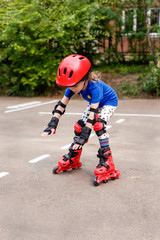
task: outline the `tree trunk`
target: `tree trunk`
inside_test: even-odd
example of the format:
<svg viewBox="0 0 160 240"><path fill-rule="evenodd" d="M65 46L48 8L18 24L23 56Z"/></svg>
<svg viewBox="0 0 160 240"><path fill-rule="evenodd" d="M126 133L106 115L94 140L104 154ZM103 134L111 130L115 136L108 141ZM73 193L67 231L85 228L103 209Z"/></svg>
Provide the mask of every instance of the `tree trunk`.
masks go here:
<svg viewBox="0 0 160 240"><path fill-rule="evenodd" d="M144 10L145 22L147 30L147 39L149 46L150 52L152 55L154 59L155 64L157 65L158 62L157 59L153 46L152 41L150 35L150 28L148 20L147 11L147 7L146 0L143 0L143 6Z"/></svg>

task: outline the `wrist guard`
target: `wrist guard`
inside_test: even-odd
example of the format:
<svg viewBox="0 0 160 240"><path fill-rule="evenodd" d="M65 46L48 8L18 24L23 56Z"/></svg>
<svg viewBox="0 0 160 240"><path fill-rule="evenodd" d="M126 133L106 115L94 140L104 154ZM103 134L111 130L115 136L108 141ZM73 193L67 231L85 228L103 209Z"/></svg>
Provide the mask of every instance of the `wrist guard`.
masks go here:
<svg viewBox="0 0 160 240"><path fill-rule="evenodd" d="M61 115L65 113L65 111L66 105L64 104L60 101L59 101L54 108L54 110L52 112L53 116L55 112L56 113L57 113ZM63 112L62 112L59 110L57 110L57 107L60 106L64 108Z"/></svg>
<svg viewBox="0 0 160 240"><path fill-rule="evenodd" d="M87 142L91 132L91 129L89 127L85 126L81 128L83 129L82 130L81 133L79 137L78 136L74 137L75 144L83 145Z"/></svg>
<svg viewBox="0 0 160 240"><path fill-rule="evenodd" d="M53 116L51 120L48 124L48 126L44 131L44 132L48 132L48 134L51 134L51 130L52 128L56 130L59 120L58 118L54 117Z"/></svg>

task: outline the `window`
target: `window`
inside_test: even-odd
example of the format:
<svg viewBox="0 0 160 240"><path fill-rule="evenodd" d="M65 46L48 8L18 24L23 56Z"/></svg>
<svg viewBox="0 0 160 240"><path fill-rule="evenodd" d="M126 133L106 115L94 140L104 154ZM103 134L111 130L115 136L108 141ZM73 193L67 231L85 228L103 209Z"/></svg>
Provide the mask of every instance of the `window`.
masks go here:
<svg viewBox="0 0 160 240"><path fill-rule="evenodd" d="M145 22L144 13L143 9L137 9L139 10L133 9L126 9L122 11L122 23L123 21L122 30L128 33L127 34L127 35L131 33L131 31L139 31L145 28ZM148 20L149 24L151 27L150 31L151 36L157 36L157 30L159 29L160 25L160 9L150 8L147 14L148 16Z"/></svg>
<svg viewBox="0 0 160 240"><path fill-rule="evenodd" d="M123 24L122 29L123 30L129 33L129 32L134 31L136 31L136 22L137 24L136 10L134 9L126 9L122 11L122 20Z"/></svg>
<svg viewBox="0 0 160 240"><path fill-rule="evenodd" d="M157 24L159 25L160 23L160 10L158 9L151 9L151 14L150 12L151 17L150 21L150 25L153 26Z"/></svg>
<svg viewBox="0 0 160 240"><path fill-rule="evenodd" d="M151 27L150 34L152 36L157 36L157 30L159 29L160 25L160 9L151 8L148 12L148 20Z"/></svg>

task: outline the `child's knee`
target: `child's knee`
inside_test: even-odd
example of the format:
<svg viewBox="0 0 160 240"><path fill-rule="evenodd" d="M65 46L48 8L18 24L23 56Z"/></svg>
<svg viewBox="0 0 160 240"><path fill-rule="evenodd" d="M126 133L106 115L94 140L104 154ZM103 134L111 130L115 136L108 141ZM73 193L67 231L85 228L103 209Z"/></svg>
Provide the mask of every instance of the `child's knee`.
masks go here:
<svg viewBox="0 0 160 240"><path fill-rule="evenodd" d="M105 134L106 134L106 122L103 120L99 118L98 119L94 125L94 131L95 131L97 136L99 137Z"/></svg>

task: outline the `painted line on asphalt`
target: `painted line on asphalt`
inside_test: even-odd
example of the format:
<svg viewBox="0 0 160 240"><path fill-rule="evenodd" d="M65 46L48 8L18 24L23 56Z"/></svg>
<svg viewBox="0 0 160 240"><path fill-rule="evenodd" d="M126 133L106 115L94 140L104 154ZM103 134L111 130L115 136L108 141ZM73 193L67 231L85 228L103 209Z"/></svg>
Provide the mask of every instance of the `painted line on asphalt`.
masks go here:
<svg viewBox="0 0 160 240"><path fill-rule="evenodd" d="M125 119L120 119L115 122L119 124L125 121Z"/></svg>
<svg viewBox="0 0 160 240"><path fill-rule="evenodd" d="M57 102L57 100L53 100L51 101L40 103L33 105L19 108L8 110L4 111L4 113L9 113L18 111L25 110L30 108L39 107L40 106L49 104Z"/></svg>
<svg viewBox="0 0 160 240"><path fill-rule="evenodd" d="M113 115L117 116L121 116L132 117L151 117L160 118L160 115L146 114L128 114L118 113L120 114L116 113Z"/></svg>
<svg viewBox="0 0 160 240"><path fill-rule="evenodd" d="M95 134L95 133L91 133L90 138L96 135Z"/></svg>
<svg viewBox="0 0 160 240"><path fill-rule="evenodd" d="M49 154L46 154L42 155L27 162L32 163L36 163L49 157L51 156Z"/></svg>
<svg viewBox="0 0 160 240"><path fill-rule="evenodd" d="M81 117L82 113L77 113L69 112L65 112L65 115L80 115ZM49 112L39 112L39 114L44 115L51 115L53 113Z"/></svg>
<svg viewBox="0 0 160 240"><path fill-rule="evenodd" d="M115 113L114 116L120 116L124 117L122 116L131 117L151 117L160 118L160 115L146 114L129 114L119 113ZM77 113L69 112L65 112L65 114L70 115L81 115L84 113ZM39 112L39 114L49 115L53 114L50 112Z"/></svg>
<svg viewBox="0 0 160 240"><path fill-rule="evenodd" d="M39 112L40 115L51 115L53 113L51 112ZM65 114L66 114L66 113L65 112Z"/></svg>
<svg viewBox="0 0 160 240"><path fill-rule="evenodd" d="M61 147L62 150L67 149L72 145L70 144L68 144Z"/></svg>
<svg viewBox="0 0 160 240"><path fill-rule="evenodd" d="M9 174L9 172L1 172L0 174L0 178L1 178Z"/></svg>
<svg viewBox="0 0 160 240"><path fill-rule="evenodd" d="M6 107L8 108L6 109L16 109L29 106L41 103L41 101L31 101L33 102L28 102L21 104L14 105Z"/></svg>

